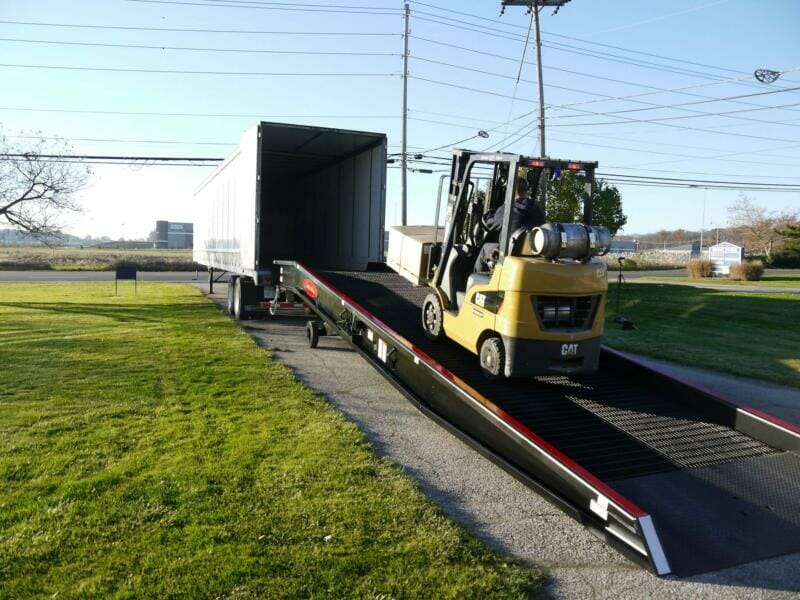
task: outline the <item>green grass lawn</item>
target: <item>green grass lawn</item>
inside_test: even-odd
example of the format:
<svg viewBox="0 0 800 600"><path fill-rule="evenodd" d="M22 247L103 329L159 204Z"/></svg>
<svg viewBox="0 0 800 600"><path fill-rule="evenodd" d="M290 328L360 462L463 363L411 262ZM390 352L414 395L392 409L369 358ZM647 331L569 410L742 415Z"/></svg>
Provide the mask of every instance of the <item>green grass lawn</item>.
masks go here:
<svg viewBox="0 0 800 600"><path fill-rule="evenodd" d="M188 286L146 283L115 298L110 284L57 284L0 284L0 362L3 366L0 414L0 597L288 597L424 597L525 597L536 593L543 579L540 571L517 565L487 548L442 514L413 481L388 461L376 457L361 432L318 396L295 379L290 369L273 361L196 290Z"/></svg>
<svg viewBox="0 0 800 600"><path fill-rule="evenodd" d="M759 281L733 281L723 277L709 278L669 277L642 277L640 281L655 282L688 283L696 284L717 285L745 286L756 287L770 287L779 288L783 287L792 288L800 288L800 275L765 275L763 279Z"/></svg>
<svg viewBox="0 0 800 600"><path fill-rule="evenodd" d="M800 387L800 295L711 290L686 286L636 283L624 286L619 311L634 321L637 329L633 331L622 331L619 325L613 323L616 287L610 284L608 297L605 336L607 344L618 349L641 353L689 365L714 369Z"/></svg>

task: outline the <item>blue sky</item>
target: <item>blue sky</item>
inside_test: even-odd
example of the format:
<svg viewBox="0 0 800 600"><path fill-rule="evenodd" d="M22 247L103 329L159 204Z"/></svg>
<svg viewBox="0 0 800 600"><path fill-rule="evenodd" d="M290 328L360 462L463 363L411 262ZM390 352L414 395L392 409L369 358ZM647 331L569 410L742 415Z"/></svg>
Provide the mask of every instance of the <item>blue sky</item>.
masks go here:
<svg viewBox="0 0 800 600"><path fill-rule="evenodd" d="M0 2L1 62L0 123L6 135L39 133L71 139L76 152L84 154L174 156L226 156L247 127L261 119L386 132L393 153L400 144L402 20L395 0L305 0L301 3L177 0L186 4L116 0ZM769 88L747 77L756 68L790 69L800 66L800 2L779 0L758 4L743 0L677 0L673 3L573 0L554 17L549 9L542 13L545 98L548 108L548 155L600 161L601 172L697 179L800 184L800 90L778 91L782 87L800 87L800 72L787 74ZM479 149L491 147L519 129L524 135L507 150L535 154L535 133L528 118L502 123L535 109L533 46L529 46L515 100L511 100L528 21L524 9L510 8L499 18L500 1L426 0L425 4L412 2L409 96L409 147L420 150L451 144L481 129L490 130L490 140L475 139L462 145ZM109 235L146 236L156 219L191 220L191 191L210 169L193 167L95 165L91 186L81 194L86 212L70 220L69 230L78 234ZM700 226L704 190L621 185L629 233ZM412 173L409 177L409 221L431 223L438 175ZM724 224L736 191L709 190L707 196L706 228ZM315 74L311 75L225 75L124 72L39 68L32 66ZM800 210L800 193L749 192L756 202L775 210ZM293 34L188 32L64 27L11 23L16 22L176 29L277 31ZM392 168L388 182L387 225L399 221L399 173ZM244 115L220 117L103 114L55 111L100 111ZM161 49L165 47L340 53L312 54ZM719 103L706 100L767 92L775 93ZM149 46L158 48L127 48L47 43L43 42ZM324 12L320 5L367 6L363 8ZM697 117L697 112L716 113L744 110L749 112ZM356 33L361 35L304 35L300 32ZM654 108L690 102L703 102L682 108ZM657 124L630 121L667 118ZM492 93L464 90L425 79ZM444 10L467 12L496 22ZM607 99L646 93L634 99ZM691 87L681 93L660 91Z"/></svg>

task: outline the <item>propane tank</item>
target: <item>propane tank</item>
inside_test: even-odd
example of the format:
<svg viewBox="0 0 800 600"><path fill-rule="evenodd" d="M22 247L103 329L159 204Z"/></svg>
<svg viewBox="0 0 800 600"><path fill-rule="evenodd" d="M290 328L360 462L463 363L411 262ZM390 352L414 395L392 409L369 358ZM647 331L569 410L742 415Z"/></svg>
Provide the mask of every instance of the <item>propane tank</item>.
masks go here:
<svg viewBox="0 0 800 600"><path fill-rule="evenodd" d="M533 228L529 234L530 247L534 256L540 256L551 260L562 259L582 260L594 256L601 256L609 252L611 241L611 235L608 229L602 226L590 226L572 223L547 223L541 226Z"/></svg>

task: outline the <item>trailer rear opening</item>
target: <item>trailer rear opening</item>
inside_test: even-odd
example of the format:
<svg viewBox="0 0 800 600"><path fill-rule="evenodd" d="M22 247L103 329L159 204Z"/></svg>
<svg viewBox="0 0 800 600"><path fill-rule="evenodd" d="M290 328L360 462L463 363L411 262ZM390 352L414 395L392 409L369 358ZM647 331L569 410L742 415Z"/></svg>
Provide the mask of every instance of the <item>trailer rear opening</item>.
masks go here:
<svg viewBox="0 0 800 600"><path fill-rule="evenodd" d="M273 261L277 259L300 259L321 268L346 269L364 269L368 263L382 260L384 236L386 155L385 134L276 123L262 122L243 133L239 147L195 190L194 260L210 269L230 273L230 311L241 318L275 299L270 276ZM278 298L275 307L293 304Z"/></svg>

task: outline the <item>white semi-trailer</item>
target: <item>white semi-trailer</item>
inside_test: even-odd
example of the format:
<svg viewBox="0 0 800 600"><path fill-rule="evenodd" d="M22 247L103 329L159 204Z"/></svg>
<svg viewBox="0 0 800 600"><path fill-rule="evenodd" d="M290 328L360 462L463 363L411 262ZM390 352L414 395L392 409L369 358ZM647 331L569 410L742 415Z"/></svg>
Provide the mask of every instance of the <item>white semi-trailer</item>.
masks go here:
<svg viewBox="0 0 800 600"><path fill-rule="evenodd" d="M384 134L265 122L261 123L243 133L239 147L195 190L194 261L209 268L211 279L214 271L229 273L228 309L238 318L246 318L266 307L278 306L271 275L274 259L297 260L319 268L364 270L369 263L383 261L386 158L386 138Z"/></svg>

